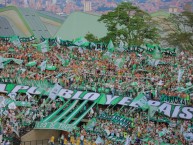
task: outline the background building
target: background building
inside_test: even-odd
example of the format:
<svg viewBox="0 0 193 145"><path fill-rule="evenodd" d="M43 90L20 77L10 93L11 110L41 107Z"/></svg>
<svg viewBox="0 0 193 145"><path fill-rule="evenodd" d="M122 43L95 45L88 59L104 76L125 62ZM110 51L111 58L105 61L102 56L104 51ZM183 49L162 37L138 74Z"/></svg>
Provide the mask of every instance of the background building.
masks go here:
<svg viewBox="0 0 193 145"><path fill-rule="evenodd" d="M88 12L92 11L92 2L88 0L84 0L83 4L84 2L84 12Z"/></svg>

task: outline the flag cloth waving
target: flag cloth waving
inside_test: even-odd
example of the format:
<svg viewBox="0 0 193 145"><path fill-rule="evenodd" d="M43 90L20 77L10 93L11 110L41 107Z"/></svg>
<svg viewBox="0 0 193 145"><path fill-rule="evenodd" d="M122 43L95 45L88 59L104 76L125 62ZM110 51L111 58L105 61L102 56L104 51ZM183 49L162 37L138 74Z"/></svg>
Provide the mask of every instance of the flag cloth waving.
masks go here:
<svg viewBox="0 0 193 145"><path fill-rule="evenodd" d="M179 84L184 73L184 70L183 69L179 69L178 74L178 80L177 80L178 82Z"/></svg>
<svg viewBox="0 0 193 145"><path fill-rule="evenodd" d="M4 67L3 61L3 57L0 56L0 69L3 69Z"/></svg>
<svg viewBox="0 0 193 145"><path fill-rule="evenodd" d="M157 59L161 59L162 57L161 51L158 50L158 48L157 46L153 52L152 57L157 60Z"/></svg>
<svg viewBox="0 0 193 145"><path fill-rule="evenodd" d="M49 51L49 47L48 40L45 40L44 42L37 44L36 44L32 46L37 47L37 50L43 53L48 52Z"/></svg>
<svg viewBox="0 0 193 145"><path fill-rule="evenodd" d="M42 70L43 72L46 68L46 66L47 60L43 61L40 65L41 72Z"/></svg>
<svg viewBox="0 0 193 145"><path fill-rule="evenodd" d="M49 98L51 98L52 100L56 100L55 99L57 96L59 92L62 88L59 84L56 83L52 89L49 94Z"/></svg>
<svg viewBox="0 0 193 145"><path fill-rule="evenodd" d="M6 107L5 106L5 98L2 96L0 96L0 108Z"/></svg>
<svg viewBox="0 0 193 145"><path fill-rule="evenodd" d="M114 45L112 41L113 40L110 40L108 46L107 47L109 52L114 52L114 48L115 50Z"/></svg>
<svg viewBox="0 0 193 145"><path fill-rule="evenodd" d="M17 108L14 102L13 102L9 104L8 107L10 109L16 109Z"/></svg>
<svg viewBox="0 0 193 145"><path fill-rule="evenodd" d="M14 44L13 45L19 48L23 48L22 47L19 37L18 39L18 36L13 36L10 38L10 42Z"/></svg>
<svg viewBox="0 0 193 145"><path fill-rule="evenodd" d="M131 102L137 104L138 104L141 109L144 110L148 109L148 102L146 96L142 93L141 93Z"/></svg>
<svg viewBox="0 0 193 145"><path fill-rule="evenodd" d="M104 143L103 139L99 136L98 136L95 142L97 144L104 144Z"/></svg>
<svg viewBox="0 0 193 145"><path fill-rule="evenodd" d="M153 117L155 113L158 109L159 108L155 106L151 106L150 104L148 112L148 117Z"/></svg>
<svg viewBox="0 0 193 145"><path fill-rule="evenodd" d="M122 40L121 40L119 44L119 47L117 49L118 51L123 52L124 50L124 44Z"/></svg>
<svg viewBox="0 0 193 145"><path fill-rule="evenodd" d="M80 46L85 47L89 45L89 43L85 38L81 37L76 39L75 39L73 43L78 46Z"/></svg>

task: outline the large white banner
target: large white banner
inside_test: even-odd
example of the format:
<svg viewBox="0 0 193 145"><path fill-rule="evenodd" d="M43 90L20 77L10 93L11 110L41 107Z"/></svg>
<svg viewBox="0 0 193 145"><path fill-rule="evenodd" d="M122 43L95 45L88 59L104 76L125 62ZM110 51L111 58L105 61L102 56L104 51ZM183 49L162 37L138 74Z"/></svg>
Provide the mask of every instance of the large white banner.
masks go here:
<svg viewBox="0 0 193 145"><path fill-rule="evenodd" d="M115 104L126 106L138 107L141 105L137 103L139 102L133 102L133 98L125 96L125 97L109 95L106 95L93 92L75 91L63 88L57 84L51 89L50 94L49 92L45 92L50 96L50 98L54 99L58 96L64 98L64 99L81 100L86 100L93 101L93 102L98 99L99 99L98 104L106 105ZM176 118L189 119L187 120L193 119L193 107L191 106L173 105L175 104L165 103L161 102L152 100L148 100L148 105L155 106L158 108L158 111L169 117ZM22 91L22 92L26 92L32 95L40 95L41 93L39 88L37 87L24 86L20 85L15 85L10 92L12 93L16 93ZM2 84L1 82L0 87L0 92L3 93L8 93L6 89L7 88L11 89L9 87L10 84Z"/></svg>

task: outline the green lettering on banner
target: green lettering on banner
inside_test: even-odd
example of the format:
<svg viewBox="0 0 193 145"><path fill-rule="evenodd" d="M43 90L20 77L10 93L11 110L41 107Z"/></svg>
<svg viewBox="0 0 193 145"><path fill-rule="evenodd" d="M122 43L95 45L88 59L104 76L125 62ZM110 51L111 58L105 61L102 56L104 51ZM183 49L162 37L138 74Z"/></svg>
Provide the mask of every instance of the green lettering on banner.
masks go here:
<svg viewBox="0 0 193 145"><path fill-rule="evenodd" d="M101 119L108 120L112 122L114 124L118 124L122 126L123 127L128 128L131 124L132 120L128 118L123 117L125 116L120 116L119 114L109 115L105 113L103 113L99 115L98 118Z"/></svg>
<svg viewBox="0 0 193 145"><path fill-rule="evenodd" d="M74 125L61 123L54 122L56 123L50 122L36 122L35 128L33 129L48 129L61 130L65 131L70 132L76 128Z"/></svg>

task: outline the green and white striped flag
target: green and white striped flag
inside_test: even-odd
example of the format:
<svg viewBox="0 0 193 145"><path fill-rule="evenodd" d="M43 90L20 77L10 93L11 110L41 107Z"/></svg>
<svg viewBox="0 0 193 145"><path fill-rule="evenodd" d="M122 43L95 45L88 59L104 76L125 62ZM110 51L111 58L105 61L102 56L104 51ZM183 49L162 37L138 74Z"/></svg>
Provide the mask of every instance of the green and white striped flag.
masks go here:
<svg viewBox="0 0 193 145"><path fill-rule="evenodd" d="M19 48L23 48L22 47L20 40L18 36L13 36L10 38L10 42L14 44L13 45Z"/></svg>
<svg viewBox="0 0 193 145"><path fill-rule="evenodd" d="M37 50L43 53L50 51L49 50L49 45L48 40L45 40L44 42L37 44L36 44L32 46L37 47Z"/></svg>
<svg viewBox="0 0 193 145"><path fill-rule="evenodd" d="M36 61L30 61L30 62L26 64L26 66L31 67L35 66L37 63Z"/></svg>
<svg viewBox="0 0 193 145"><path fill-rule="evenodd" d="M148 102L146 96L142 93L141 93L135 98L134 99L132 102L133 104L133 102L139 105L139 107L143 110L149 109L147 108L149 107Z"/></svg>
<svg viewBox="0 0 193 145"><path fill-rule="evenodd" d="M75 45L85 47L89 45L89 43L84 37L80 37L76 39L72 42L75 44Z"/></svg>

